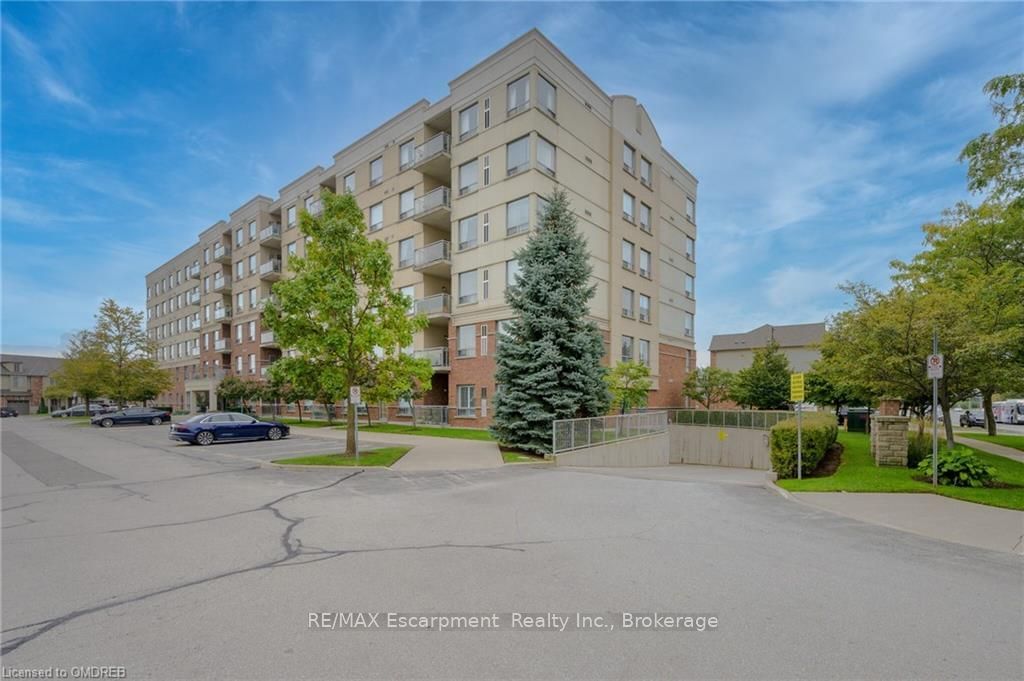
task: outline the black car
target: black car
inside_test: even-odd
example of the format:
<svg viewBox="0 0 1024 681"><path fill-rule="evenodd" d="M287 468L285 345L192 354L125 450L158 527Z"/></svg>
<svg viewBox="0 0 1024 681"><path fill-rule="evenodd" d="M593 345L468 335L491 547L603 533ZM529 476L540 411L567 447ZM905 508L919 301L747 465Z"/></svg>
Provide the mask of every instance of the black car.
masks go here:
<svg viewBox="0 0 1024 681"><path fill-rule="evenodd" d="M110 413L97 415L91 419L91 424L107 428L114 425L134 423L143 424L159 425L170 421L172 415L164 410L144 407L128 408Z"/></svg>
<svg viewBox="0 0 1024 681"><path fill-rule="evenodd" d="M969 410L960 415L960 426L968 428L975 426L981 427L985 427L985 421L983 415L972 414Z"/></svg>
<svg viewBox="0 0 1024 681"><path fill-rule="evenodd" d="M4 407L6 408L0 408L0 417L16 417L19 415L17 411L13 409Z"/></svg>
<svg viewBox="0 0 1024 681"><path fill-rule="evenodd" d="M273 421L261 421L245 414L237 413L221 413L199 414L184 421L170 426L169 439L186 442L190 444L209 445L217 442L265 439L275 441L288 436L291 431L286 424Z"/></svg>

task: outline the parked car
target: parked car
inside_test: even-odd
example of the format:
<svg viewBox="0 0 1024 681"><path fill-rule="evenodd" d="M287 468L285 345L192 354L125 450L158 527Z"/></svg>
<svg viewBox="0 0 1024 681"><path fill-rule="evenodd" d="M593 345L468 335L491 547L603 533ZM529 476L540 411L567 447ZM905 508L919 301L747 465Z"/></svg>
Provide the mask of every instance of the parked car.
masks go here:
<svg viewBox="0 0 1024 681"><path fill-rule="evenodd" d="M165 410L143 407L130 408L94 416L91 420L92 425L108 428L117 425L134 423L158 425L170 421L171 415Z"/></svg>
<svg viewBox="0 0 1024 681"><path fill-rule="evenodd" d="M975 414L970 411L966 411L960 415L959 423L961 427L965 427L969 428L974 426L983 427L985 426L984 415Z"/></svg>
<svg viewBox="0 0 1024 681"><path fill-rule="evenodd" d="M86 416L85 404L78 404L69 408L52 412L51 416L55 418L63 417L63 418L79 416ZM92 416L117 411L116 407L95 403L89 405L89 415Z"/></svg>
<svg viewBox="0 0 1024 681"><path fill-rule="evenodd" d="M3 407L5 408L0 408L0 417L17 417L19 413L15 410L10 408Z"/></svg>
<svg viewBox="0 0 1024 681"><path fill-rule="evenodd" d="M170 427L169 438L193 444L208 445L216 442L266 439L270 440L278 440L289 435L290 429L287 425L274 421L262 421L242 413L226 412L219 412L196 415Z"/></svg>

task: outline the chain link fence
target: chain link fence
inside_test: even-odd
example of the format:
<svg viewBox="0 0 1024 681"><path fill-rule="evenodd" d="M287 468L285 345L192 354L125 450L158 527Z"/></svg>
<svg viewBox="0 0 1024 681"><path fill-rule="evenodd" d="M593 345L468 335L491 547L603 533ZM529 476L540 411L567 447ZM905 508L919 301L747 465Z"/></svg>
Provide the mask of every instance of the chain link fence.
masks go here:
<svg viewBox="0 0 1024 681"><path fill-rule="evenodd" d="M561 419L553 422L552 445L553 454L629 439L666 432L668 423L668 412L661 411L588 418L568 419Z"/></svg>
<svg viewBox="0 0 1024 681"><path fill-rule="evenodd" d="M709 410L680 409L668 411L669 424L678 425L693 425L717 427L725 427L767 430L779 422L795 417L797 413L790 411L725 410Z"/></svg>

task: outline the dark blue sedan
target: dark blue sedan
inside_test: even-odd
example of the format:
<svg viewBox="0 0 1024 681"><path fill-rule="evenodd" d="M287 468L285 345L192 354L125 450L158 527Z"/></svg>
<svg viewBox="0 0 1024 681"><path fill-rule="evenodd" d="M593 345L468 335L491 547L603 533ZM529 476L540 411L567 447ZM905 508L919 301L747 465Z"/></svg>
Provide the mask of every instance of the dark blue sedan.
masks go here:
<svg viewBox="0 0 1024 681"><path fill-rule="evenodd" d="M172 415L164 410L145 407L120 409L109 413L102 413L91 418L91 424L106 428L122 424L148 424L157 425L170 421Z"/></svg>
<svg viewBox="0 0 1024 681"><path fill-rule="evenodd" d="M169 438L193 444L208 445L218 442L267 439L275 441L288 436L291 429L286 425L278 422L264 422L242 413L208 413L194 416L182 422L172 425L170 429Z"/></svg>

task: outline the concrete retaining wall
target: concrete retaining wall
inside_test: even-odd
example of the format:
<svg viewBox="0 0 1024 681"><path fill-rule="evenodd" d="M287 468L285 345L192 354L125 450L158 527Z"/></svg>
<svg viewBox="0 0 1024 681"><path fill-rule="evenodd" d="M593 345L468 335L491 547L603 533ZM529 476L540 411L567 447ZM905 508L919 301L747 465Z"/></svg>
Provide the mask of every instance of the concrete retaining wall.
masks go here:
<svg viewBox="0 0 1024 681"><path fill-rule="evenodd" d="M607 467L640 467L669 465L669 433L660 433L561 453L554 456L554 463L558 466Z"/></svg>
<svg viewBox="0 0 1024 681"><path fill-rule="evenodd" d="M765 430L708 426L669 425L670 462L675 463L697 464L765 470L771 470L769 444L769 431Z"/></svg>

